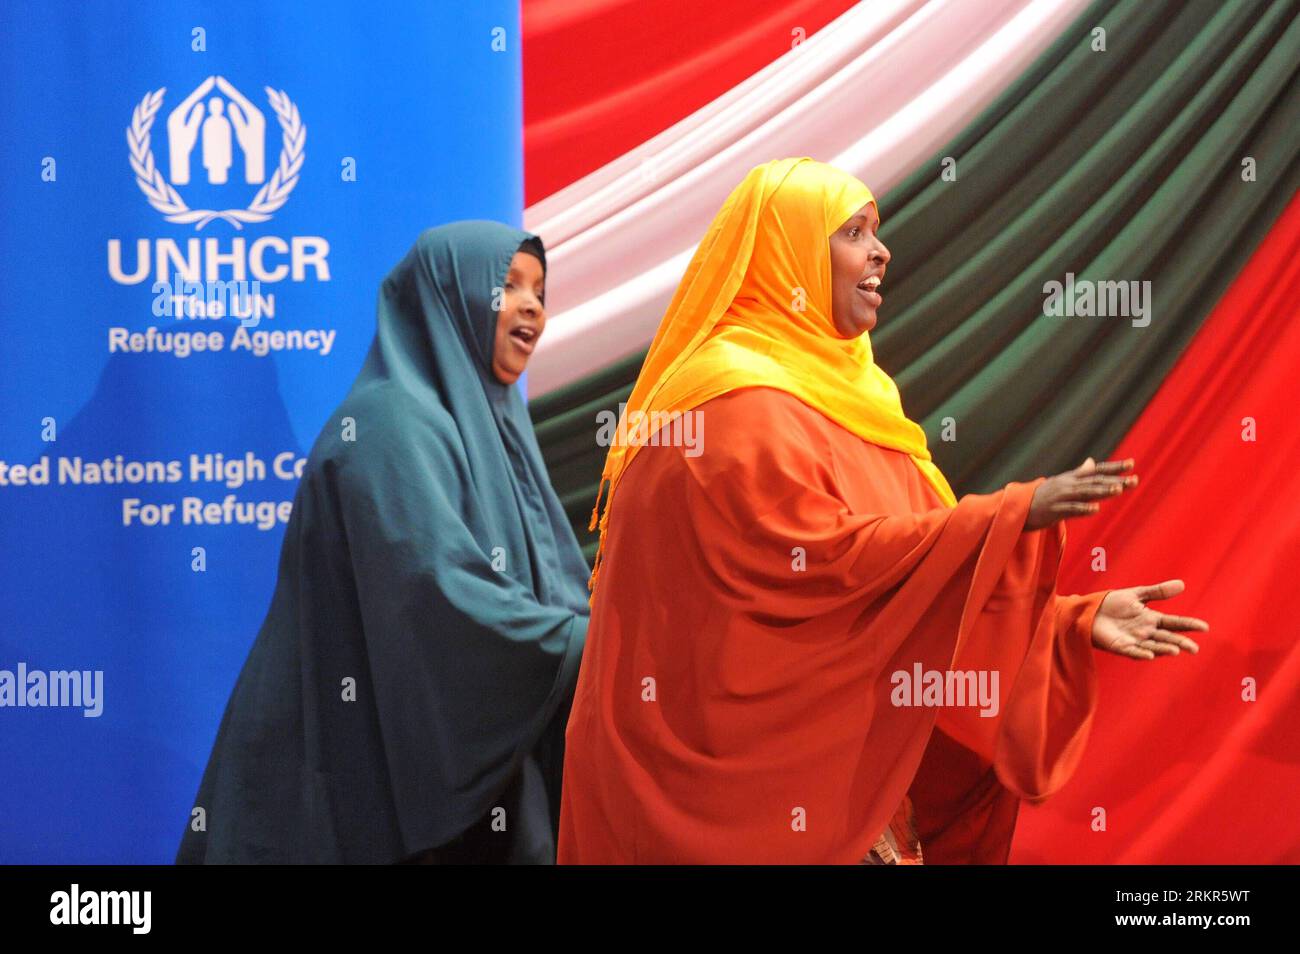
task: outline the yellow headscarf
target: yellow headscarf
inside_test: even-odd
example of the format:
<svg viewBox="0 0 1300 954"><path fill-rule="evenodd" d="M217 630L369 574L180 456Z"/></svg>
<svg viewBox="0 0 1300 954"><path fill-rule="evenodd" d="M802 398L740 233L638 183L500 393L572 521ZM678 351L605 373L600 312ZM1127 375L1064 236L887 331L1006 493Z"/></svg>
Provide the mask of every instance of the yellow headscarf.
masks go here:
<svg viewBox="0 0 1300 954"><path fill-rule="evenodd" d="M923 429L904 414L896 383L875 364L867 333L848 340L839 335L833 323L829 237L862 205L877 203L869 189L853 175L804 156L773 161L754 167L726 200L697 249L659 327L619 422L618 435L636 432L627 422L646 420L645 415L683 413L715 397L740 388L762 386L788 392L867 442L906 452L948 507L957 503L952 490L929 453ZM619 480L641 446L637 437L610 444L589 529L596 529L604 482L610 482L604 514L599 519L600 543L589 585L593 590L600 569L610 511Z"/></svg>

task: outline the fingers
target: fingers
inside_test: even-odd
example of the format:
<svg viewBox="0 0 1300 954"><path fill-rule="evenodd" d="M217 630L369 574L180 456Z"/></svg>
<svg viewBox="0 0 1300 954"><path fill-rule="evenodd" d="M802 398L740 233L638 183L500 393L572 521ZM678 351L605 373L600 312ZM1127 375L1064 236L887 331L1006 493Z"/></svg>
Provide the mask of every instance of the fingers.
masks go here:
<svg viewBox="0 0 1300 954"><path fill-rule="evenodd" d="M1100 506L1094 502L1111 498L1138 484L1138 475L1127 473L1136 465L1133 459L1106 461L1099 464L1090 456L1076 469L1047 479L1035 494L1032 522L1027 521L1026 526L1036 530L1064 519L1089 516L1099 512Z"/></svg>
<svg viewBox="0 0 1300 954"><path fill-rule="evenodd" d="M1076 500L1086 500L1105 499L1118 494L1137 484L1137 476L1127 476L1125 477L1089 477L1077 483L1074 487L1067 491L1067 499Z"/></svg>
<svg viewBox="0 0 1300 954"><path fill-rule="evenodd" d="M1180 654L1180 646L1161 639L1156 635L1122 647L1117 652L1121 655L1137 660L1147 661L1152 660L1159 656L1175 656ZM1194 653L1196 650L1188 650Z"/></svg>
<svg viewBox="0 0 1300 954"><path fill-rule="evenodd" d="M1083 479L1073 478L1063 487L1056 489L1052 496L1055 498L1049 506L1049 512L1053 521L1067 518L1089 516L1100 511L1099 501L1107 500L1117 495L1136 483L1136 476L1113 477L1109 476L1095 476Z"/></svg>
<svg viewBox="0 0 1300 954"><path fill-rule="evenodd" d="M1083 508L1062 505L1106 500L1138 485L1138 475L1127 473L1134 465L1133 458L1096 464L1090 456L1079 468L1052 481L1052 495L1058 518L1069 516L1080 516L1097 512L1099 508L1094 506Z"/></svg>
<svg viewBox="0 0 1300 954"><path fill-rule="evenodd" d="M1192 654L1198 653L1199 649L1198 644L1189 638L1165 629L1157 629L1151 638L1157 645L1166 646L1171 650L1169 654L1175 655L1182 651L1186 651Z"/></svg>
<svg viewBox="0 0 1300 954"><path fill-rule="evenodd" d="M1150 638L1143 640L1138 644L1141 648L1149 651L1158 656L1167 656L1178 655L1182 649L1179 644L1161 639L1158 632ZM1188 644L1192 642L1187 640Z"/></svg>
<svg viewBox="0 0 1300 954"><path fill-rule="evenodd" d="M1119 654L1138 660L1151 660L1155 658L1155 654L1149 649L1143 648L1142 644L1133 644L1119 649Z"/></svg>
<svg viewBox="0 0 1300 954"><path fill-rule="evenodd" d="M1157 584L1134 587L1136 597L1144 603L1149 601L1167 599L1182 593L1185 588L1185 583L1181 579L1165 580Z"/></svg>
<svg viewBox="0 0 1300 954"><path fill-rule="evenodd" d="M1153 634L1152 638L1167 644L1172 644L1187 652L1194 654L1199 653L1199 646L1194 640L1175 631L1196 631L1205 632L1209 630L1208 622L1198 618L1166 615L1162 614L1157 621L1157 628Z"/></svg>
<svg viewBox="0 0 1300 954"><path fill-rule="evenodd" d="M1192 630L1204 632L1209 631L1209 625L1207 621L1199 618L1162 614L1158 625L1169 630Z"/></svg>
<svg viewBox="0 0 1300 954"><path fill-rule="evenodd" d="M1136 461L1132 458L1118 460L1104 461L1100 463L1093 462L1093 458L1089 457L1082 465L1073 472L1078 476L1109 475L1126 473L1134 468Z"/></svg>
<svg viewBox="0 0 1300 954"><path fill-rule="evenodd" d="M1197 618L1180 616L1168 616L1160 614L1152 628L1139 639L1122 649L1121 654L1133 659L1150 660L1160 656L1175 656L1185 651L1194 655L1199 652L1199 646L1195 641L1174 630L1208 631L1208 622Z"/></svg>

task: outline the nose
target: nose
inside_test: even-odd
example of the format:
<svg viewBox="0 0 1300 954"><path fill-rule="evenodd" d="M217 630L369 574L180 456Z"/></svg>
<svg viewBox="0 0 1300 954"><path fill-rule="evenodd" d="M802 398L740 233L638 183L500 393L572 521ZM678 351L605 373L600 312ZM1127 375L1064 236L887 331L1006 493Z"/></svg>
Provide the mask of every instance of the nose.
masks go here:
<svg viewBox="0 0 1300 954"><path fill-rule="evenodd" d="M534 321L539 322L544 318L544 307L534 294L529 293L523 297L518 306L518 312L523 315Z"/></svg>
<svg viewBox="0 0 1300 954"><path fill-rule="evenodd" d="M873 261L883 266L888 264L892 257L887 247L877 238L871 256Z"/></svg>

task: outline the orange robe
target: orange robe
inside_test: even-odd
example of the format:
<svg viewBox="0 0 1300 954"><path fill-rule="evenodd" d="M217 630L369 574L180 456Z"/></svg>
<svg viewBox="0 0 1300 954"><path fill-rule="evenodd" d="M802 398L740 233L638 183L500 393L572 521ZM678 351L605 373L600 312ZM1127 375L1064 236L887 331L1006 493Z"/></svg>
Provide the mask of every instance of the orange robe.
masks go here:
<svg viewBox="0 0 1300 954"><path fill-rule="evenodd" d="M783 391L749 387L712 399L696 408L704 422L702 454L683 447L643 447L627 470L617 495L567 732L558 859L562 863L859 863L911 798L926 862L1006 862L1020 798L1042 798L1064 784L1082 754L1097 696L1089 633L1103 593L1062 597L1053 591L1065 537L1063 524L1028 533L1023 528L1037 480L944 506L907 454L867 443ZM911 673L920 670L984 670L1000 674L997 716L981 717L979 707L895 705L895 672Z"/></svg>

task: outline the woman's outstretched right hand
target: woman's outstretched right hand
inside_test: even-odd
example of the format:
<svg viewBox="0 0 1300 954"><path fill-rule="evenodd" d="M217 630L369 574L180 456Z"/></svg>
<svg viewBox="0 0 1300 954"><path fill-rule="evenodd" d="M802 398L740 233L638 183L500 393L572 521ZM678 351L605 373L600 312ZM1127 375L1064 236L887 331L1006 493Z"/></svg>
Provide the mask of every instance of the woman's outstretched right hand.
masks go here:
<svg viewBox="0 0 1300 954"><path fill-rule="evenodd" d="M1136 485L1138 481L1136 474L1128 474L1134 466L1133 458L1121 461L1105 461L1098 464L1090 456L1080 467L1048 478L1041 483L1035 491L1025 525L1027 531L1039 530L1063 519L1091 515L1101 509L1098 501L1111 498Z"/></svg>

